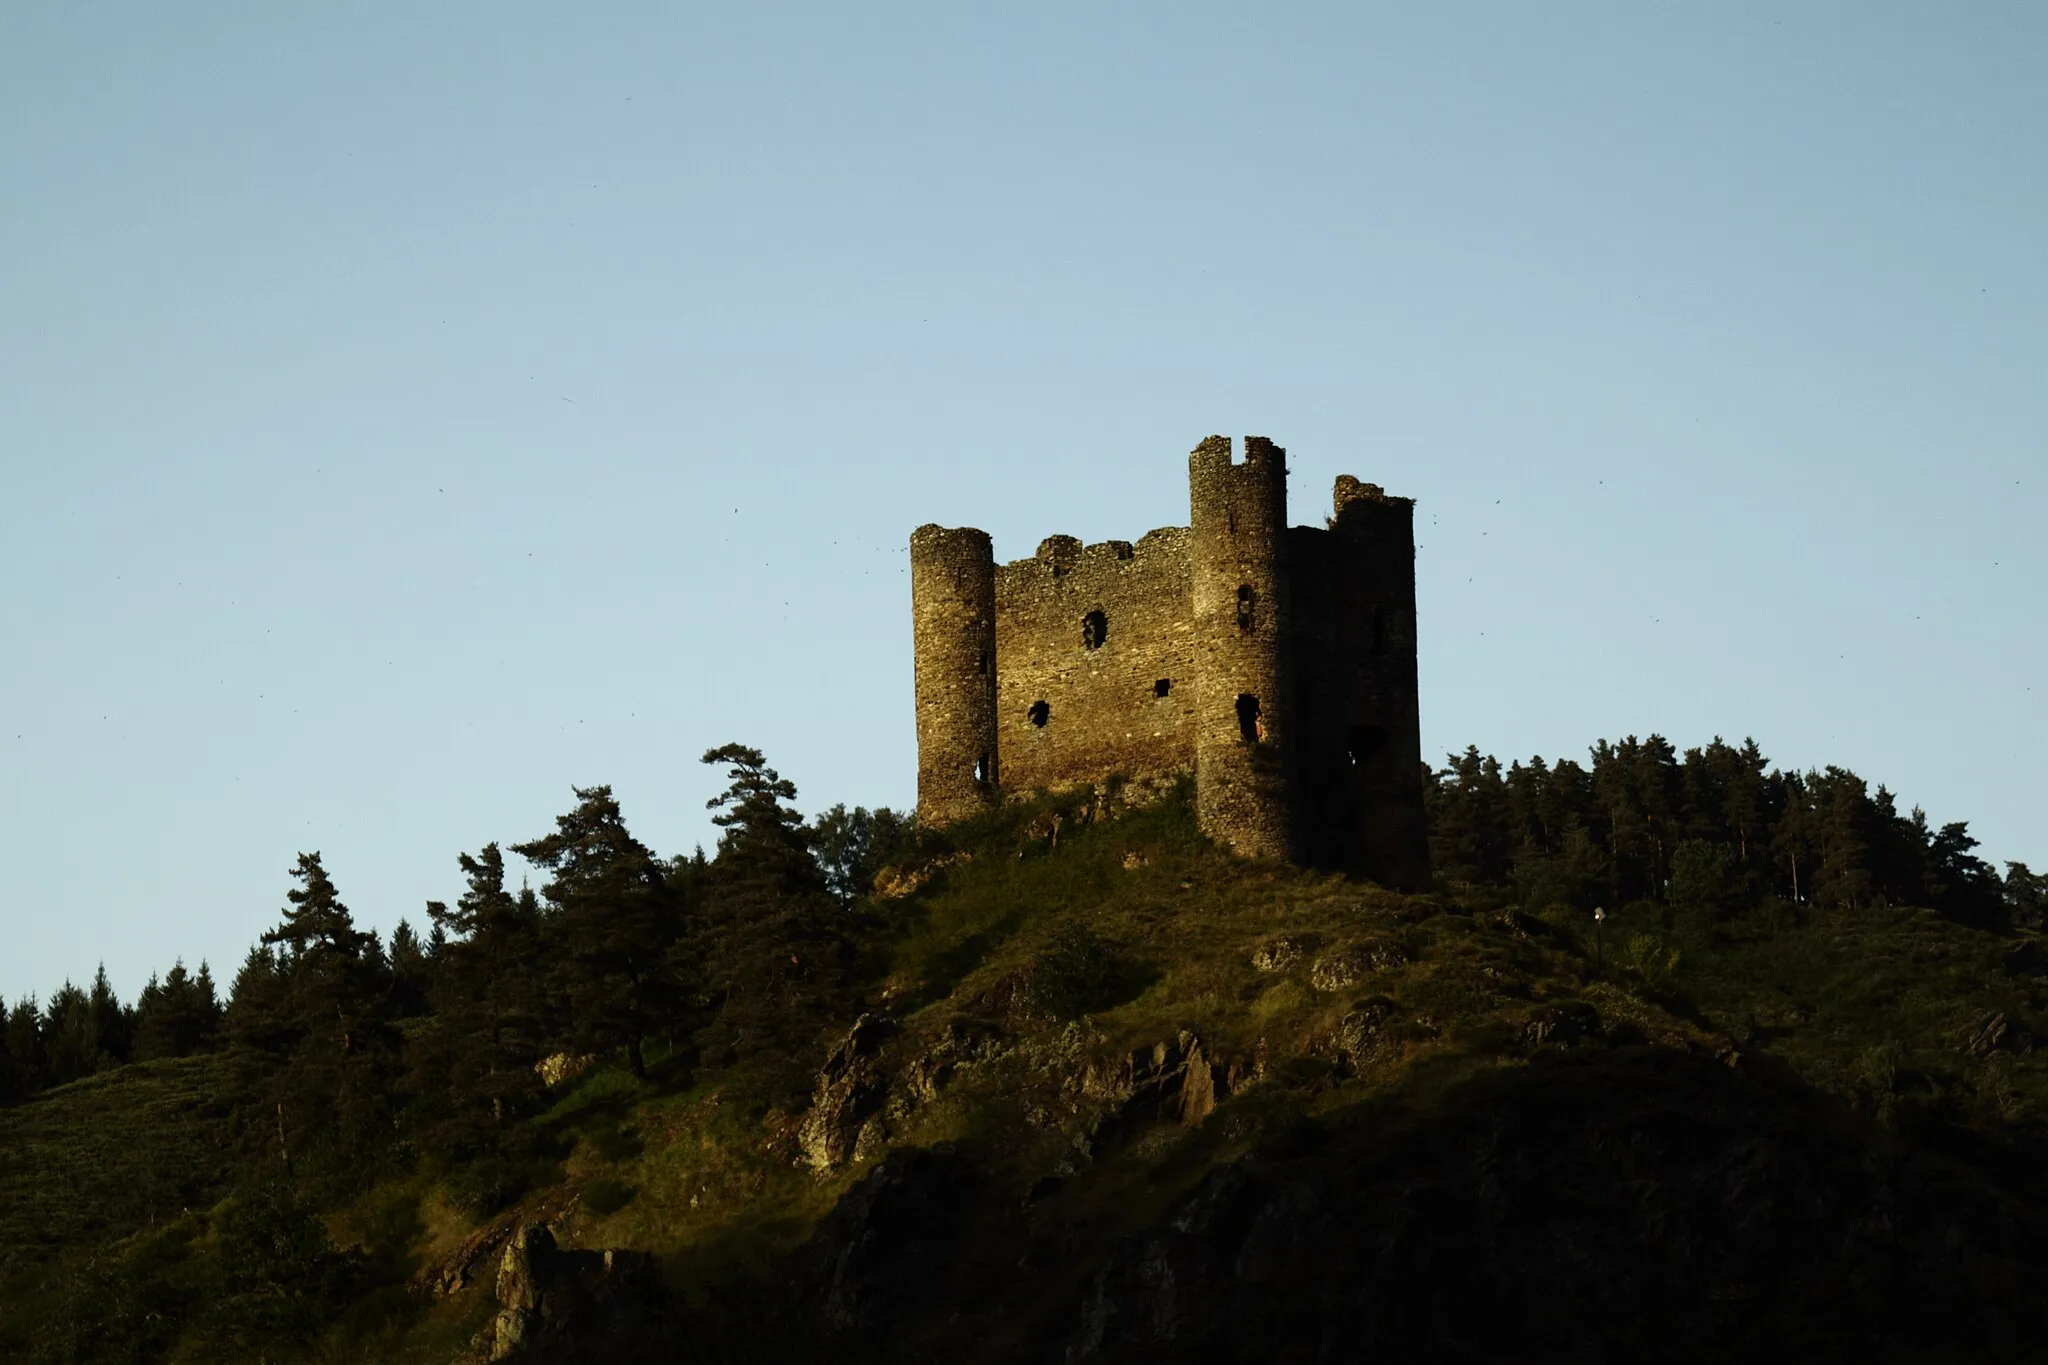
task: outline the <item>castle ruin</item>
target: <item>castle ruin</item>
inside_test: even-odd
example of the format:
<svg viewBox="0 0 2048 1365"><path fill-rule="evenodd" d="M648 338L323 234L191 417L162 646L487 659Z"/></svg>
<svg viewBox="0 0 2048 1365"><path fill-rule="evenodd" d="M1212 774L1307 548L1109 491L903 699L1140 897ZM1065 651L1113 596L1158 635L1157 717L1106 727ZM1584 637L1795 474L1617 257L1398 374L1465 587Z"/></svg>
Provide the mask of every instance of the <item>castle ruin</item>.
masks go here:
<svg viewBox="0 0 2048 1365"><path fill-rule="evenodd" d="M1088 546L1063 534L1046 538L1033 557L997 566L989 535L975 528L918 527L909 541L914 627L919 820L945 825L1019 792L1193 772L1200 828L1240 853L1330 868L1406 890L1427 886L1416 671L1413 503L1346 475L1337 479L1328 529L1286 525L1286 452L1265 438L1247 436L1239 462L1227 437L1211 436L1190 454L1190 525Z"/></svg>

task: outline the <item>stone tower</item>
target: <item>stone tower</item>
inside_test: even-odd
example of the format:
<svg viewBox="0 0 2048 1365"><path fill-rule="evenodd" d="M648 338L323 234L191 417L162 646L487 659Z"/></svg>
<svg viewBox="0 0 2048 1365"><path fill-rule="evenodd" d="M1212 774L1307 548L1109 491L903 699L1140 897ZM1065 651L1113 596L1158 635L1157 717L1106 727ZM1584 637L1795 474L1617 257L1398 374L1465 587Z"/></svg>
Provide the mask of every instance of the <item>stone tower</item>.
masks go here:
<svg viewBox="0 0 2048 1365"><path fill-rule="evenodd" d="M1233 463L1230 440L1210 436L1190 456L1191 532L1189 567L1191 611L1198 652L1194 681L1201 704L1194 740L1197 811L1202 828L1248 855L1290 859L1299 853L1291 807L1293 783L1292 706L1286 683L1286 639L1290 618L1285 569L1286 485L1285 453L1266 438L1247 438L1244 463Z"/></svg>
<svg viewBox="0 0 2048 1365"><path fill-rule="evenodd" d="M1287 527L1286 452L1265 438L1247 437L1240 462L1226 437L1209 437L1190 454L1190 525L1087 546L1069 536L1048 536L1034 556L998 566L983 531L922 526L911 537L920 821L949 824L1014 793L1124 777L1144 779L1191 771L1202 830L1241 853L1329 867L1406 889L1428 885L1417 697L1412 503L1348 476L1338 479L1327 528Z"/></svg>
<svg viewBox="0 0 2048 1365"><path fill-rule="evenodd" d="M936 824L951 823L989 805L998 790L995 671L996 638L993 545L987 533L971 528L947 529L927 524L913 533L910 546L915 661L914 678L919 764L919 817Z"/></svg>

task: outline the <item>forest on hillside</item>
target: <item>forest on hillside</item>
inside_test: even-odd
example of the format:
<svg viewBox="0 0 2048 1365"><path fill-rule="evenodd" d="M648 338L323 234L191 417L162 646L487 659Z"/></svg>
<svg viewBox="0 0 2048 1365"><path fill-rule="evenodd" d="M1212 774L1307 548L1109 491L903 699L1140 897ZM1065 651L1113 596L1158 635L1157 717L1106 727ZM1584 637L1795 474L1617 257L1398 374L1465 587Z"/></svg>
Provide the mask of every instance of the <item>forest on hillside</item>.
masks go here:
<svg viewBox="0 0 2048 1365"><path fill-rule="evenodd" d="M722 833L714 852L662 858L632 834L609 787L581 788L553 831L509 848L549 875L540 892L507 886L505 850L495 843L457 858L469 887L454 906L427 902L424 934L402 919L389 940L359 928L315 851L299 856L282 918L252 946L222 1000L208 963L190 972L181 959L124 1003L105 975L13 1003L0 1034L0 1104L117 1066L236 1047L268 1078L269 1109L283 1109L283 1149L361 1172L362 1145L403 1110L420 1149L471 1156L538 1094L532 1067L552 1052L621 1050L642 1073L650 1040L717 1060L790 1050L793 1061L855 1003L864 901L883 867L943 840L890 809L832 807L807 822L791 805L797 793L753 748L728 743L702 761L727 768L731 786L711 803ZM1964 821L1932 826L1918 807L1902 813L1894 794L1839 766L1804 773L1773 768L1753 740L1679 750L1659 735L1594 744L1586 761L1500 760L1471 748L1426 775L1432 865L1442 886L1506 886L1523 907L1617 908L1642 901L1714 912L1772 899L1791 906L1916 905L1981 930L2041 929L2048 914L2048 873L1983 861Z"/></svg>
<svg viewBox="0 0 2048 1365"><path fill-rule="evenodd" d="M80 1262L52 1319L75 1337L44 1336L42 1360L154 1359L168 1344L225 1357L259 1342L309 1341L338 1315L405 1278L330 1239L324 1215L403 1175L429 1179L463 1217L482 1221L561 1176L561 1140L535 1119L562 1102L553 1085L582 1058L613 1059L634 1082L715 1084L767 1114L802 1112L833 1038L880 1001L888 949L904 932L901 869L932 869L962 856L973 829L923 830L895 811L836 806L806 820L793 787L754 748L729 743L703 755L728 781L710 805L721 833L713 851L662 857L634 834L609 787L582 788L547 832L457 855L467 888L453 904L427 902L422 931L402 922L388 939L359 926L317 852L299 855L279 917L249 949L222 997L209 967L175 964L124 1003L103 974L7 1011L0 1098L28 1112L38 1096L118 1106L95 1078L144 1070L189 1092L164 1099L167 1115L212 1114L226 1146L195 1144L174 1199L95 1209L41 1204L26 1217L53 1246L80 1246L176 1218L148 1244L163 1261L141 1271ZM1633 927L1637 976L1653 985L1684 944L1711 945L1718 924L1749 936L1820 915L1890 927L1896 907L1921 907L1980 934L2030 943L2048 915L2048 879L2017 862L1992 868L1961 822L1937 826L1847 769L1774 770L1753 742L1678 750L1655 736L1595 744L1586 760L1500 762L1470 749L1427 775L1431 854L1443 905L1516 908L1570 930L1600 912ZM1112 943L1075 929L1045 949L1032 987L1055 1019L1082 1013L1103 979L1131 970ZM599 1181L580 1195L592 1209L632 1197ZM540 887L510 884L508 853L542 873ZM225 1192L233 1194L213 1219L192 1221ZM0 1254L0 1281L21 1267Z"/></svg>

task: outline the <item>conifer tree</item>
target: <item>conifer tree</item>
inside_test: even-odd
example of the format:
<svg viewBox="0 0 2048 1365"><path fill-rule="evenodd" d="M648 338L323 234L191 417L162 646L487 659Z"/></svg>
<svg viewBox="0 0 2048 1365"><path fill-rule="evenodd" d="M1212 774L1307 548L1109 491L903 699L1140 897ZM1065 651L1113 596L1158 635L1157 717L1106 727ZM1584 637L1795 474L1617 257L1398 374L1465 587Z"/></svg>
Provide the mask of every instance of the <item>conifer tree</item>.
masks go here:
<svg viewBox="0 0 2048 1365"><path fill-rule="evenodd" d="M35 996L21 997L7 1013L5 1023L6 1049L13 1075L16 1098L26 1098L49 1085L46 1051L40 1026L41 1010Z"/></svg>
<svg viewBox="0 0 2048 1365"><path fill-rule="evenodd" d="M773 1049L791 1057L807 1051L820 1028L845 1012L849 987L850 947L842 914L811 851L803 820L791 805L797 789L768 766L761 752L736 743L707 751L702 762L726 766L731 785L708 803L722 832L709 872L700 955L717 1009L713 1035L720 1049L735 1056Z"/></svg>
<svg viewBox="0 0 2048 1365"><path fill-rule="evenodd" d="M99 1067L99 1052L90 999L86 992L68 980L52 996L45 1009L41 1027L45 1050L46 1084L51 1086L63 1085L94 1073Z"/></svg>
<svg viewBox="0 0 2048 1365"><path fill-rule="evenodd" d="M494 1127L524 1108L538 1091L534 1068L543 1051L544 1006L540 907L530 893L516 898L506 890L503 853L494 842L475 856L458 855L469 885L452 910L441 902L430 902L427 910L442 947L436 952L432 999L438 1024L432 1068L453 1109L488 1113Z"/></svg>
<svg viewBox="0 0 2048 1365"><path fill-rule="evenodd" d="M425 1013L429 1006L431 980L434 964L424 943L406 920L401 919L393 932L390 953L394 1013L400 1018L411 1018Z"/></svg>
<svg viewBox="0 0 2048 1365"><path fill-rule="evenodd" d="M137 1060L185 1057L211 1048L219 1025L220 1008L207 967L203 962L197 977L188 973L179 959L160 982L154 975L141 993L136 1007L134 1049Z"/></svg>
<svg viewBox="0 0 2048 1365"><path fill-rule="evenodd" d="M103 963L98 966L88 1001L88 1005L97 1056L97 1069L126 1063L132 1056L133 1012L123 1007L110 982Z"/></svg>
<svg viewBox="0 0 2048 1365"><path fill-rule="evenodd" d="M636 1076L645 1076L644 1040L666 1028L681 1000L669 953L681 930L679 909L668 891L661 862L629 832L609 786L575 789L578 806L559 818L554 833L513 847L513 851L554 874L542 892L552 911L548 921L569 1032L580 1045L598 1049L622 1047Z"/></svg>
<svg viewBox="0 0 2048 1365"><path fill-rule="evenodd" d="M281 922L262 936L261 948L275 948L275 955L252 952L242 979L237 979L236 1002L242 1040L265 1050L277 1065L268 1102L276 1105L286 1158L315 1145L339 1167L372 1152L394 1101L393 1085L398 1038L391 1021L389 969L376 936L359 930L316 853L301 854L291 874L301 885L289 891Z"/></svg>

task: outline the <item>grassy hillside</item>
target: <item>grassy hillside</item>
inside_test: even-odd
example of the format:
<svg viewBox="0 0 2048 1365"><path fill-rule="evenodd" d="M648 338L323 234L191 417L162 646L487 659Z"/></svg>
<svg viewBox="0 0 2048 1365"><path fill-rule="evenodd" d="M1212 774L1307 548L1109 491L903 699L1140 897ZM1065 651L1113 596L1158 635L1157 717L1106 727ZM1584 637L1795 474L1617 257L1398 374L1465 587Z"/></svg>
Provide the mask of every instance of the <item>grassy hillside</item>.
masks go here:
<svg viewBox="0 0 2048 1365"><path fill-rule="evenodd" d="M519 1206L476 1218L423 1176L394 1180L324 1220L331 1241L353 1255L327 1303L306 1308L304 1359L450 1361L488 1320L502 1231L547 1220L564 1246L651 1252L669 1333L715 1359L797 1350L891 1359L1189 1358L1189 1340L1294 1339L1243 1304L1298 1298L1297 1319L1353 1320L1386 1351L1456 1341L1475 1264L1541 1312L1535 1267L1569 1263L1634 1284L1633 1299L1710 1335L1754 1323L1826 1323L1908 1261L1831 1276L1846 1247L1917 1247L1924 1234L2020 1298L2043 1283L2048 1055L2032 1046L2048 1007L2039 943L1970 930L1912 908L1816 911L1775 901L1713 918L1643 903L1597 925L1573 911L1515 909L1486 887L1414 898L1222 854L1196 834L1184 792L1141 808L1090 792L1006 808L921 853L912 893L865 906L869 1027L846 1052L835 1128L766 1066L711 1070L657 1054L644 1081L611 1059L561 1089L537 1124L552 1163ZM10 1252L0 1342L21 1353L60 1316L98 1313L90 1295L53 1307L34 1261L56 1247L110 1244L124 1284L228 1292L176 1269L222 1241L227 1212L199 1213L222 1186L224 1062L127 1067L0 1114L0 1211ZM279 1359L258 1328L78 1329L35 1359ZM1410 1284L1383 1268L1433 1264L1425 1226L1458 1227L1461 1272ZM1980 1312L1981 1348L1995 1356L2031 1328ZM1352 1235L1315 1221L1317 1205L1353 1207ZM1608 1235L1665 1199L1663 1222ZM1643 1346L1623 1312L1614 1350ZM1877 1243L1866 1212L1894 1209ZM1427 1322L1389 1305L1435 1302ZM843 1039L819 1038L818 1066Z"/></svg>

